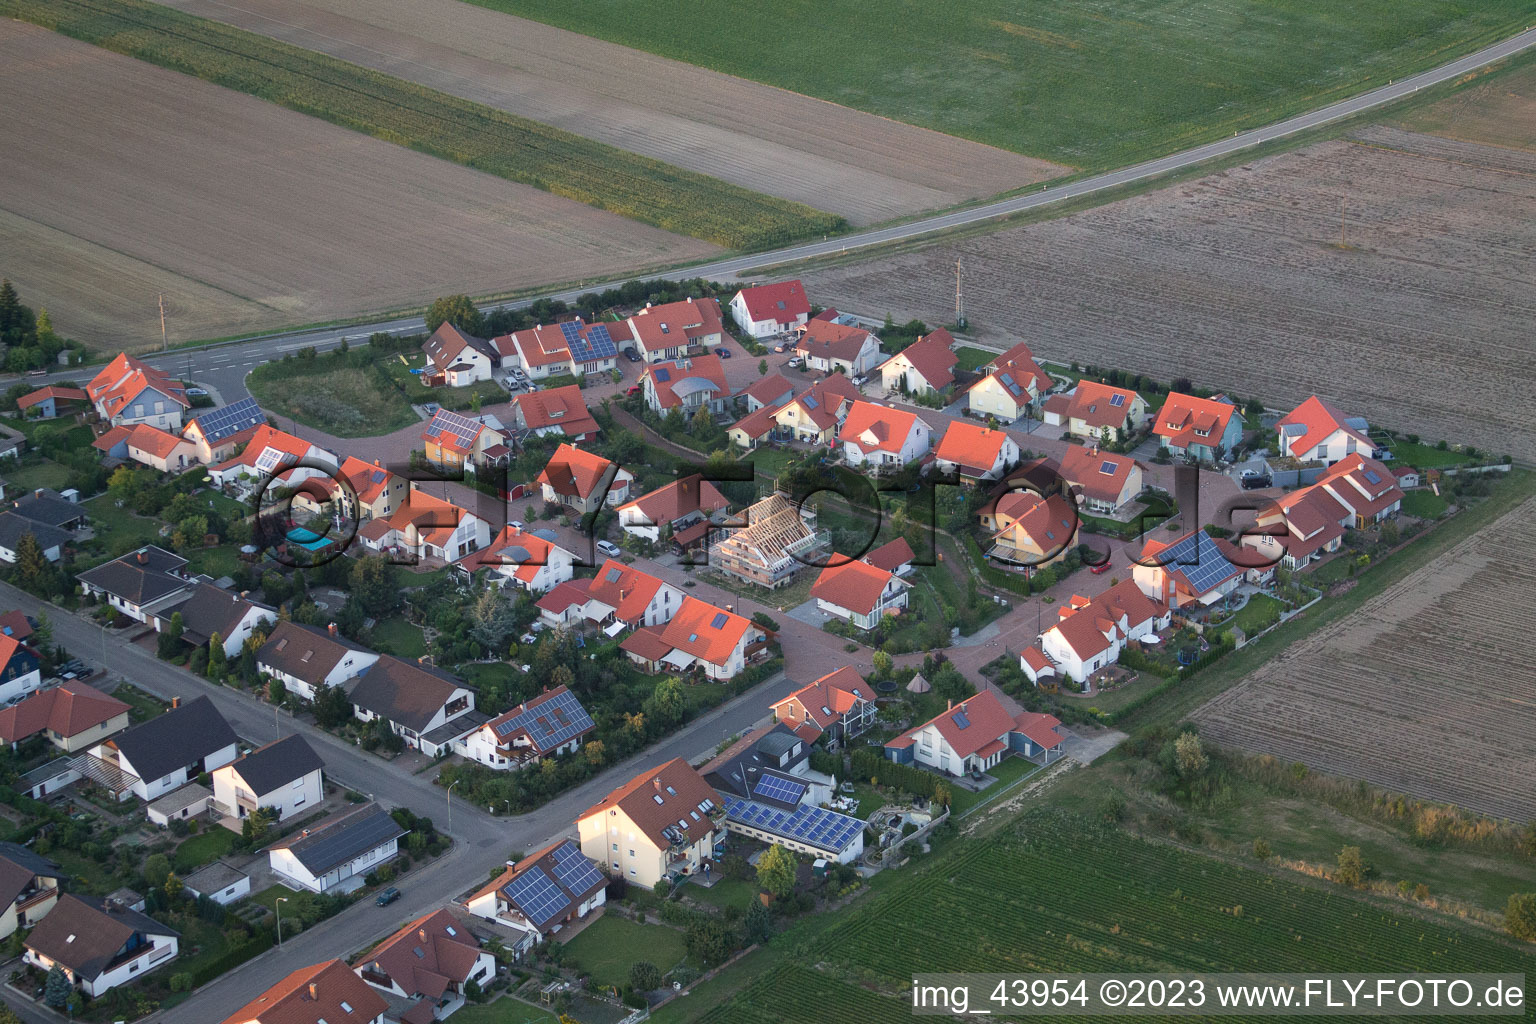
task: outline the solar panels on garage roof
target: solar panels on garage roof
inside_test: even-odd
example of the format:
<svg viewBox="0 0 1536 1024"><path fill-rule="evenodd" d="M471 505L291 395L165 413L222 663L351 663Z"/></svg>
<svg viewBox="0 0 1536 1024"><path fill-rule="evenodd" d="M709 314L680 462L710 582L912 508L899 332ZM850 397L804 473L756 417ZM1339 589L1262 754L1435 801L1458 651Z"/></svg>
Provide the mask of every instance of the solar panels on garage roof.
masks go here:
<svg viewBox="0 0 1536 1024"><path fill-rule="evenodd" d="M503 890L509 900L535 925L541 927L570 906L571 900L539 866L533 866L526 870Z"/></svg>
<svg viewBox="0 0 1536 1024"><path fill-rule="evenodd" d="M727 797L726 802L728 820L835 853L841 853L863 830L865 823L857 818L816 807L801 806L792 812L783 811L759 803Z"/></svg>
<svg viewBox="0 0 1536 1024"><path fill-rule="evenodd" d="M752 791L753 795L793 805L799 803L807 788L805 783L776 775L764 774L758 780Z"/></svg>
<svg viewBox="0 0 1536 1024"><path fill-rule="evenodd" d="M207 442L215 443L243 430L259 426L267 421L254 398L247 397L230 405L209 412L195 419Z"/></svg>

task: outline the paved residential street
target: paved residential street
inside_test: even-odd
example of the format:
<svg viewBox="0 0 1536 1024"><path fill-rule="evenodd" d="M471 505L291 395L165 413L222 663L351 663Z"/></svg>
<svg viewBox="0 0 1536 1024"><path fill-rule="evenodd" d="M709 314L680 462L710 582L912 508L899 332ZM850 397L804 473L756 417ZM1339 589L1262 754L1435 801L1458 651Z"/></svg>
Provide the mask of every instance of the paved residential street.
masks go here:
<svg viewBox="0 0 1536 1024"><path fill-rule="evenodd" d="M205 987L183 1003L152 1018L178 1024L207 1024L250 999L297 967L353 952L407 920L433 911L469 887L480 884L514 850L531 850L549 840L574 833L574 816L640 771L678 756L690 758L713 749L724 739L765 720L768 705L788 694L795 686L782 673L693 722L669 738L526 815L499 818L461 800L454 800L451 831L445 792L432 783L435 771L412 775L313 726L279 714L243 691L212 685L115 636L105 637L99 626L1 583L0 602L34 616L45 612L53 623L55 641L77 656L107 667L109 672L163 698L208 695L241 738L256 745L299 730L326 762L326 774L336 782L369 794L386 806L406 806L454 837L455 847L438 859L421 864L398 882L404 896L386 912L365 901L301 934ZM28 1019L53 1020L47 1013L22 1001L12 1004L32 1011Z"/></svg>

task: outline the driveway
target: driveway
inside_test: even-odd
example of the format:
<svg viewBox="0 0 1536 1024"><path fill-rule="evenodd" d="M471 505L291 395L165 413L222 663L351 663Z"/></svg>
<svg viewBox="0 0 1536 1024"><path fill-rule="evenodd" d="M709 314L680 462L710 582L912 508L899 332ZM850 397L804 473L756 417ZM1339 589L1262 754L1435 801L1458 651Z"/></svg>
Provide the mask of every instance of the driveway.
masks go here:
<svg viewBox="0 0 1536 1024"><path fill-rule="evenodd" d="M1063 740L1063 751L1069 757L1083 764L1088 764L1112 750L1127 738L1126 734L1117 730L1107 729L1091 735L1070 734Z"/></svg>

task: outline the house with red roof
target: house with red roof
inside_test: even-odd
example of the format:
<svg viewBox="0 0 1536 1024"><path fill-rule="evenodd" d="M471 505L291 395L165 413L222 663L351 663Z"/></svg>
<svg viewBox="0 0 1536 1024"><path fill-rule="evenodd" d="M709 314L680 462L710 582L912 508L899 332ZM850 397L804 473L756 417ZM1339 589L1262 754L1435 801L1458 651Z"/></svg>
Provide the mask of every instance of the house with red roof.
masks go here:
<svg viewBox="0 0 1536 1024"><path fill-rule="evenodd" d="M907 606L911 584L894 573L862 561L849 561L842 564L823 568L809 592L821 612L844 620L861 629L867 630L879 625L886 615L899 615Z"/></svg>
<svg viewBox="0 0 1536 1024"><path fill-rule="evenodd" d="M713 681L728 681L745 668L749 661L767 648L767 639L762 629L747 619L691 596L684 596L674 615L668 621L636 630L619 645L633 661L651 670L695 676Z"/></svg>
<svg viewBox="0 0 1536 1024"><path fill-rule="evenodd" d="M879 340L873 333L859 326L827 320L811 319L801 330L795 349L796 355L803 360L808 368L828 373L840 371L852 377L867 375L880 361L881 352Z"/></svg>
<svg viewBox="0 0 1536 1024"><path fill-rule="evenodd" d="M543 760L574 752L595 729L595 723L575 695L562 685L550 689L485 722L452 746L455 752L497 771L535 766Z"/></svg>
<svg viewBox="0 0 1536 1024"><path fill-rule="evenodd" d="M1147 417L1147 404L1137 391L1083 379L1068 393L1051 396L1042 406L1042 420L1046 425L1063 426L1072 436L1095 441L1105 442L1117 439L1121 432L1129 435L1140 429Z"/></svg>
<svg viewBox="0 0 1536 1024"><path fill-rule="evenodd" d="M772 373L753 382L744 388L735 396L740 406L750 413L765 409L778 409L794 397L795 384L779 373Z"/></svg>
<svg viewBox="0 0 1536 1024"><path fill-rule="evenodd" d="M53 385L45 385L18 399L16 408L29 418L48 419L76 411L79 407L90 404L89 398L83 389Z"/></svg>
<svg viewBox="0 0 1536 1024"><path fill-rule="evenodd" d="M339 467L339 474L351 490L339 487L333 488L334 500L340 500L344 516L361 521L389 516L405 501L410 492L409 483L405 478L383 467L379 460L370 463L349 455Z"/></svg>
<svg viewBox="0 0 1536 1024"><path fill-rule="evenodd" d="M1365 418L1347 415L1313 394L1276 423L1279 453L1303 461L1320 461L1331 465L1354 453L1372 454L1375 447L1369 436L1369 427Z"/></svg>
<svg viewBox="0 0 1536 1024"><path fill-rule="evenodd" d="M876 469L898 469L927 455L930 447L930 431L927 423L913 412L863 401L853 401L838 433L845 461L852 466L870 466Z"/></svg>
<svg viewBox="0 0 1536 1024"><path fill-rule="evenodd" d="M1255 529L1241 536L1240 545L1256 551L1271 561L1290 571L1298 571L1340 548L1346 528L1353 523L1353 512L1337 500L1325 487L1309 486L1282 496L1257 511Z"/></svg>
<svg viewBox="0 0 1536 1024"><path fill-rule="evenodd" d="M1173 609L1195 606L1208 607L1224 599L1235 590L1244 577L1245 569L1228 558L1233 545L1213 538L1203 529L1189 531L1168 542L1148 537L1133 564L1133 579L1143 594Z"/></svg>
<svg viewBox="0 0 1536 1024"><path fill-rule="evenodd" d="M733 444L750 451L768 442L774 435L778 427L776 415L779 411L779 407L762 407L742 417L727 430L727 436Z"/></svg>
<svg viewBox="0 0 1536 1024"><path fill-rule="evenodd" d="M899 537L864 554L862 561L900 576L906 576L912 571L915 554L905 537Z"/></svg>
<svg viewBox="0 0 1536 1024"><path fill-rule="evenodd" d="M880 365L879 370L883 387L888 391L912 395L931 394L946 391L954 382L958 357L953 350L954 338L945 328L939 328L926 335L919 336L913 343Z"/></svg>
<svg viewBox="0 0 1536 1024"><path fill-rule="evenodd" d="M966 391L967 409L972 416L991 417L1003 422L1011 422L1025 415L1054 385L1053 379L1038 363L1028 345L1022 341L980 368L983 376Z"/></svg>
<svg viewBox="0 0 1536 1024"><path fill-rule="evenodd" d="M274 479L286 486L295 486L316 478L328 481L330 473L339 468L338 459L328 450L266 424L256 428L243 450L237 455L209 469L210 478L216 486L252 487L267 479Z"/></svg>
<svg viewBox="0 0 1536 1024"><path fill-rule="evenodd" d="M618 507L619 524L626 533L654 542L660 542L664 531L685 548L704 540L710 518L729 507L729 502L714 485L699 474L691 474L641 496Z"/></svg>
<svg viewBox="0 0 1536 1024"><path fill-rule="evenodd" d="M294 971L225 1019L221 1024L384 1024L388 1003L339 958Z"/></svg>
<svg viewBox="0 0 1536 1024"><path fill-rule="evenodd" d="M545 502L569 508L582 515L595 511L604 505L617 506L628 500L630 486L634 479L632 474L603 457L562 442L536 480Z"/></svg>
<svg viewBox="0 0 1536 1024"><path fill-rule="evenodd" d="M430 386L462 387L492 379L493 372L501 363L500 354L491 341L468 334L445 320L422 345L427 360L421 378Z"/></svg>
<svg viewBox="0 0 1536 1024"><path fill-rule="evenodd" d="M862 396L845 374L833 374L820 381L773 413L773 419L777 427L775 433L787 439L814 444L832 445L851 405Z"/></svg>
<svg viewBox="0 0 1536 1024"><path fill-rule="evenodd" d="M509 439L505 433L482 416L472 416L439 407L422 432L426 462L440 472L450 475L474 472L492 466L505 464L510 458Z"/></svg>
<svg viewBox="0 0 1536 1024"><path fill-rule="evenodd" d="M498 874L467 899L464 908L473 915L510 930L516 937L511 944L513 955L519 959L541 941L545 941L604 906L609 879L603 863L594 864L573 840L563 839L508 865Z"/></svg>
<svg viewBox="0 0 1536 1024"><path fill-rule="evenodd" d="M0 634L0 702L15 701L38 689L41 683L41 663L37 652L13 636Z"/></svg>
<svg viewBox="0 0 1536 1024"><path fill-rule="evenodd" d="M683 758L676 758L639 774L579 815L576 821L583 855L605 868L609 875L649 889L672 877L695 874L714 858L716 839L723 834L723 807L719 794Z"/></svg>
<svg viewBox="0 0 1536 1024"><path fill-rule="evenodd" d="M714 298L689 299L658 305L648 305L626 320L634 347L645 362L672 361L691 355L701 355L720 344L724 331L719 303Z"/></svg>
<svg viewBox="0 0 1536 1024"><path fill-rule="evenodd" d="M988 557L1006 563L1026 567L1028 571L1056 563L1065 557L1075 544L1080 520L1071 501L1059 493L1042 496L1030 490L1007 491L982 509L979 516L982 526L991 534L985 549Z"/></svg>
<svg viewBox="0 0 1536 1024"><path fill-rule="evenodd" d="M257 428L267 423L267 417L253 397L247 397L220 408L204 410L182 428L181 435L193 445L196 462L207 465L223 462L235 454L236 449L250 441Z"/></svg>
<svg viewBox="0 0 1536 1024"><path fill-rule="evenodd" d="M896 763L923 766L957 777L992 768L1013 752L1042 764L1059 757L1066 732L1054 716L1025 712L1017 716L1010 714L994 691L986 689L960 702L951 701L946 711L884 744L886 756Z"/></svg>
<svg viewBox="0 0 1536 1024"><path fill-rule="evenodd" d="M1152 433L1160 439L1161 445L1174 455L1185 455L1200 461L1215 461L1218 453L1229 455L1241 441L1243 433L1243 420L1235 405L1224 396L1205 398L1171 391L1153 420Z"/></svg>
<svg viewBox="0 0 1536 1024"><path fill-rule="evenodd" d="M754 338L762 338L787 333L808 322L811 306L799 279L785 282L747 287L739 290L729 303L732 318L745 333Z"/></svg>
<svg viewBox="0 0 1536 1024"><path fill-rule="evenodd" d="M171 378L168 374L124 353L120 353L89 382L85 390L102 421L114 425L132 425L144 423L166 430L177 430L181 428L185 411L190 408L183 384Z"/></svg>
<svg viewBox="0 0 1536 1024"><path fill-rule="evenodd" d="M665 623L682 603L683 592L655 576L615 559L610 559L600 567L593 578L568 581L557 586L537 602L542 620L552 626L588 623L600 626L614 624L619 627L614 632Z"/></svg>
<svg viewBox="0 0 1536 1024"><path fill-rule="evenodd" d="M712 414L724 412L731 397L721 358L714 354L704 354L679 359L653 362L643 370L640 381L647 406L660 415L665 415L676 409L690 418L701 408Z"/></svg>
<svg viewBox="0 0 1536 1024"><path fill-rule="evenodd" d="M1116 662L1128 643L1142 639L1168 627L1171 621L1171 611L1166 605L1142 592L1133 580L1124 580L1091 600L1075 595L1058 609L1058 620L1038 637L1038 647L1027 648L1021 656L1021 667L1032 680L1039 682L1039 677L1060 674L1082 685L1092 673Z"/></svg>
<svg viewBox="0 0 1536 1024"><path fill-rule="evenodd" d="M962 420L951 420L934 453L936 467L942 473L957 472L962 479L971 483L990 482L1001 478L1007 471L1020 462L1022 454L1018 444L1007 432Z"/></svg>
<svg viewBox="0 0 1536 1024"><path fill-rule="evenodd" d="M446 1018L465 1003L467 985L472 982L484 989L496 975L496 961L469 929L446 910L441 909L404 925L353 964L354 973L371 987L387 995L416 1004L401 1014L401 1020L416 1019L412 1012L419 1006L424 1024Z"/></svg>
<svg viewBox="0 0 1536 1024"><path fill-rule="evenodd" d="M1361 530L1398 516L1404 496L1395 476L1380 462L1357 452L1347 455L1328 469L1312 486L1323 488L1351 513L1353 526Z"/></svg>
<svg viewBox="0 0 1536 1024"><path fill-rule="evenodd" d="M536 594L542 594L573 578L575 555L560 545L552 542L521 526L507 525L484 547L467 554L455 563L455 567L471 577L484 569L493 584L499 587L509 586Z"/></svg>
<svg viewBox="0 0 1536 1024"><path fill-rule="evenodd" d="M197 464L195 446L179 434L160 429L147 423L139 423L132 426L126 438L128 458L163 473L179 473Z"/></svg>
<svg viewBox="0 0 1536 1024"><path fill-rule="evenodd" d="M1100 450L1096 442L1085 445L1068 445L1060 461L1060 477L1083 509L1091 513L1112 515L1135 500L1144 491L1143 466L1128 456Z"/></svg>
<svg viewBox="0 0 1536 1024"><path fill-rule="evenodd" d="M599 426L586 405L579 384L566 386L516 394L512 399L512 423L517 429L526 430L537 436L558 435L572 441L579 441L596 436Z"/></svg>
<svg viewBox="0 0 1536 1024"><path fill-rule="evenodd" d="M561 323L544 324L498 337L492 341L504 365L521 368L531 380L540 380L551 376L568 375L580 378L586 374L605 373L616 366L618 349L632 347L633 341L628 325L622 322L603 322L587 323L578 317Z"/></svg>
<svg viewBox="0 0 1536 1024"><path fill-rule="evenodd" d="M785 724L808 742L815 742L824 736L833 744L853 739L869 728L876 719L875 691L852 666L844 666L793 692L785 698L771 705L776 720Z"/></svg>
<svg viewBox="0 0 1536 1024"><path fill-rule="evenodd" d="M448 501L413 488L398 508L388 515L372 519L358 528L356 538L370 551L381 553L388 552L409 559L435 559L447 563L457 562L466 555L490 544L490 528L486 521Z"/></svg>

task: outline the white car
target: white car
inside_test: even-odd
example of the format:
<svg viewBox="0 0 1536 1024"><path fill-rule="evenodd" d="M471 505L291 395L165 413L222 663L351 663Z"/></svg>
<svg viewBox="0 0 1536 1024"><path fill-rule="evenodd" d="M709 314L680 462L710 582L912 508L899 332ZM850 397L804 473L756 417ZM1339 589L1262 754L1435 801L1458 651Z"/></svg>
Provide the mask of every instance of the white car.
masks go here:
<svg viewBox="0 0 1536 1024"><path fill-rule="evenodd" d="M618 557L621 553L621 549L616 545L606 540L598 540L595 545L598 551L611 558Z"/></svg>
<svg viewBox="0 0 1536 1024"><path fill-rule="evenodd" d="M785 365L791 368L796 368L800 366L802 361L800 357L796 356L789 359Z"/></svg>
<svg viewBox="0 0 1536 1024"><path fill-rule="evenodd" d="M860 375L852 377L852 383L857 387L861 387L869 381L867 376Z"/></svg>

